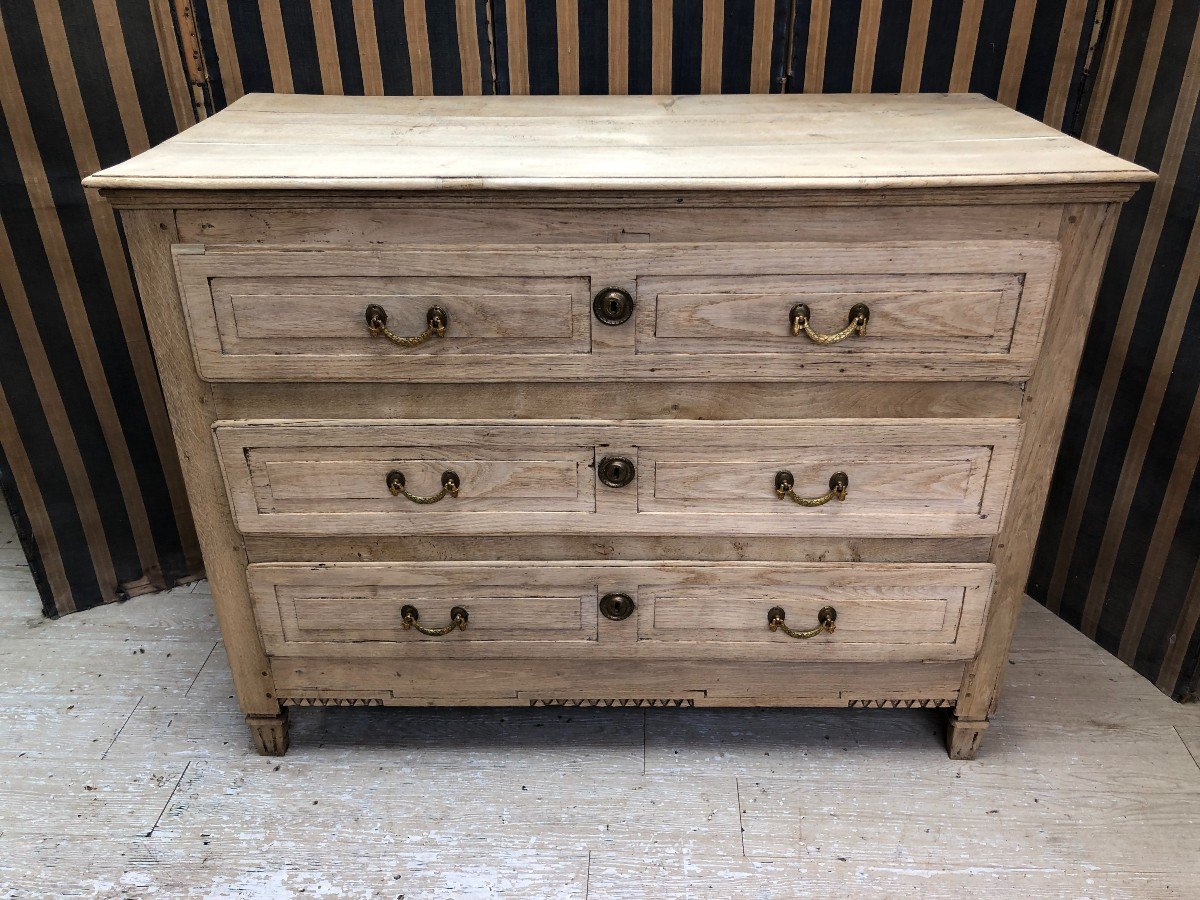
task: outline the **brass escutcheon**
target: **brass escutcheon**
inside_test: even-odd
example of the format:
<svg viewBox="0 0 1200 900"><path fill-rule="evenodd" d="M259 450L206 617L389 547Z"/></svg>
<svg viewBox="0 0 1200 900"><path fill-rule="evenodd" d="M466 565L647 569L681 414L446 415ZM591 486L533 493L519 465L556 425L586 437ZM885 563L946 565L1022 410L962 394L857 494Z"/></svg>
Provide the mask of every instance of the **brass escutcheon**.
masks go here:
<svg viewBox="0 0 1200 900"><path fill-rule="evenodd" d="M620 325L628 320L632 314L634 307L633 297L624 289L609 287L598 292L594 297L592 306L594 315L601 323L612 326Z"/></svg>
<svg viewBox="0 0 1200 900"><path fill-rule="evenodd" d="M636 474L635 464L628 457L603 457L597 468L599 480L606 486L617 488L626 486L632 482Z"/></svg>
<svg viewBox="0 0 1200 900"><path fill-rule="evenodd" d="M806 639L814 637L824 632L832 634L836 628L837 613L835 608L828 606L822 608L818 613L818 624L815 628L804 631L799 631L792 629L785 624L785 611L781 606L771 607L767 614L767 621L768 629L772 632L779 630L790 637L800 639Z"/></svg>
<svg viewBox="0 0 1200 900"><path fill-rule="evenodd" d="M605 618L615 621L620 621L629 617L637 609L634 601L629 595L621 593L610 593L603 596L599 601L599 610Z"/></svg>

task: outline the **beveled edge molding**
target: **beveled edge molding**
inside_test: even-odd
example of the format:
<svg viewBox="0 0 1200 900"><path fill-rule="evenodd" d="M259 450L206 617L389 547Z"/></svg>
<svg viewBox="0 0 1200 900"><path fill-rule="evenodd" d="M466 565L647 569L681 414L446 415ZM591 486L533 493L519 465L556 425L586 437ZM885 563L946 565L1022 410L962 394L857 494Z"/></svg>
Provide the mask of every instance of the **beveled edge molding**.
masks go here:
<svg viewBox="0 0 1200 900"><path fill-rule="evenodd" d="M891 563L933 562L988 563L992 537L922 538L916 545L912 538L864 538L808 537L802 543L788 537L740 537L736 547L720 537L656 535L626 536L566 535L543 539L540 547L531 547L526 539L492 535L456 536L277 536L266 534L245 537L249 563L334 563L350 561L372 563L402 563L444 559L491 562L501 559L529 562L549 562L594 558L598 561L641 561L658 557L700 562Z"/></svg>
<svg viewBox="0 0 1200 900"><path fill-rule="evenodd" d="M636 208L719 207L750 204L756 207L788 207L866 205L990 204L1104 203L1126 201L1141 185L1136 181L909 188L817 188L765 190L695 190L673 191L651 190L458 190L436 191L305 189L231 189L193 190L173 188L99 188L101 196L116 209L143 208L190 209L237 207L305 208L434 207L474 206L483 203L494 207L579 208L615 207Z"/></svg>

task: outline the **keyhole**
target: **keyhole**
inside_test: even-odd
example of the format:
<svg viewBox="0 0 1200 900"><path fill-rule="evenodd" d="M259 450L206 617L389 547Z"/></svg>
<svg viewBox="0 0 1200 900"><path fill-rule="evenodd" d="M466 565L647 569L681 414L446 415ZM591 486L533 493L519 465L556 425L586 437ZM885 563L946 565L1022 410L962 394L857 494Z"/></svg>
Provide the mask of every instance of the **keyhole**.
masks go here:
<svg viewBox="0 0 1200 900"><path fill-rule="evenodd" d="M599 292L593 297L592 308L594 315L605 325L618 325L628 320L632 312L633 306L632 298L628 292L622 289L609 287Z"/></svg>
<svg viewBox="0 0 1200 900"><path fill-rule="evenodd" d="M635 472L633 462L623 457L605 457L600 461L599 476L602 483L610 487L622 487L632 482Z"/></svg>

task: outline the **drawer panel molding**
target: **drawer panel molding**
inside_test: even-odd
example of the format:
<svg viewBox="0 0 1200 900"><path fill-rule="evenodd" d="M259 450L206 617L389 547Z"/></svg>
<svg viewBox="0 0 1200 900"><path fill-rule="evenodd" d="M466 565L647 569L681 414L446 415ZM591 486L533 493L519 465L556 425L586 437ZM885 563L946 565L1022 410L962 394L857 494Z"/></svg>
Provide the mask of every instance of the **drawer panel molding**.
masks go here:
<svg viewBox="0 0 1200 900"><path fill-rule="evenodd" d="M217 422L214 432L236 521L243 533L306 535L614 534L825 535L892 537L993 535L999 526L1021 428L1014 420L906 420L755 423L733 422L538 423L502 421L476 423L324 421ZM818 496L830 491L831 475L844 474L848 484L842 498L808 509L780 497L779 473L789 472L795 495ZM457 476L457 492L434 503L413 502L389 491L389 475L402 471L408 491L426 497L438 495L448 473ZM629 482L605 484L596 471L596 460L620 458L636 471Z"/></svg>
<svg viewBox="0 0 1200 900"><path fill-rule="evenodd" d="M389 656L419 658L480 657L520 654L551 657L595 656L644 659L715 658L866 660L964 659L976 652L994 576L989 564L852 564L567 561L441 562L417 563L252 564L247 571L257 619L268 653L280 656ZM836 628L800 640L768 627L774 609L785 608L789 624L816 623L820 609L836 609ZM403 626L404 609L418 606L422 622L447 623L456 607L465 611L465 627L430 637ZM618 621L599 616L598 598L617 590L633 599L633 614Z"/></svg>
<svg viewBox="0 0 1200 900"><path fill-rule="evenodd" d="M1036 355L1060 251L1052 240L999 240L850 243L766 243L646 244L460 247L294 248L175 246L173 258L198 372L212 381L503 381L644 380L860 380L1013 379L1029 375ZM396 346L364 317L369 306L384 311L389 332L410 337L425 334L433 310L445 317L445 329L413 346ZM633 299L632 316L611 318L592 301L610 291ZM840 342L815 342L812 335L843 330L850 310L867 309L863 327ZM809 331L799 328L794 310L803 308Z"/></svg>

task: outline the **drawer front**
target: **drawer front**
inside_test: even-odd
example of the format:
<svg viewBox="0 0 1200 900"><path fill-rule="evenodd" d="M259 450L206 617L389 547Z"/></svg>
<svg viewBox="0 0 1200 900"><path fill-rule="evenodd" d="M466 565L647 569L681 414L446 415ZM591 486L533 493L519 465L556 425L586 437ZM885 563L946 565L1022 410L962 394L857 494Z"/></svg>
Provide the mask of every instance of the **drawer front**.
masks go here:
<svg viewBox="0 0 1200 900"><path fill-rule="evenodd" d="M523 651L533 655L595 655L623 657L872 660L969 658L977 649L992 583L990 564L826 564L568 561L564 562L498 562L255 564L248 568L256 615L268 654L277 655L324 655L501 656ZM612 594L627 598L624 618L613 618Z"/></svg>
<svg viewBox="0 0 1200 900"><path fill-rule="evenodd" d="M841 380L1017 379L1031 373L1058 256L1057 244L1044 241L897 241L872 244L754 243L523 247L470 249L208 249L190 244L175 247L176 269L199 373L208 380L559 381L577 379L696 380ZM624 292L634 303L627 317L592 301L610 287Z"/></svg>
<svg viewBox="0 0 1200 900"><path fill-rule="evenodd" d="M517 358L543 355L568 356L590 352L591 292L589 278L566 267L561 275L535 274L537 254L515 254L503 264L473 266L469 255L405 254L391 266L355 265L339 253L224 252L188 253L176 247L175 263L196 360L201 376L215 380L268 378L277 373L291 373L309 380L348 371L374 377L397 364L410 375L435 358L434 367L441 372L469 372L480 358ZM442 332L430 328L431 312L439 318Z"/></svg>
<svg viewBox="0 0 1200 900"><path fill-rule="evenodd" d="M595 423L279 422L218 422L214 431L236 521L246 534L631 534L957 536L994 534L999 527L1021 426L1012 420L910 419L806 423L674 422ZM626 477L613 479L613 459Z"/></svg>
<svg viewBox="0 0 1200 900"><path fill-rule="evenodd" d="M759 355L769 353L787 353L798 362L808 362L819 354L877 359L893 354L926 354L934 357L983 355L1001 359L1011 354L1023 288L1023 275L1012 273L964 275L930 273L881 275L651 276L638 279L639 315L637 345L640 354L705 353ZM804 306L813 335L792 333L793 309ZM864 327L842 337L855 309L865 309Z"/></svg>
<svg viewBox="0 0 1200 900"><path fill-rule="evenodd" d="M270 653L285 653L296 644L313 644L429 642L441 645L486 642L535 642L596 643L598 615L595 587L557 572L559 577L525 580L515 568L448 562L435 565L396 566L336 565L319 567L251 565L249 573L258 620ZM455 609L466 609L465 627L454 627L445 634L424 634L417 626L438 632L454 622ZM405 607L417 610L405 627Z"/></svg>

